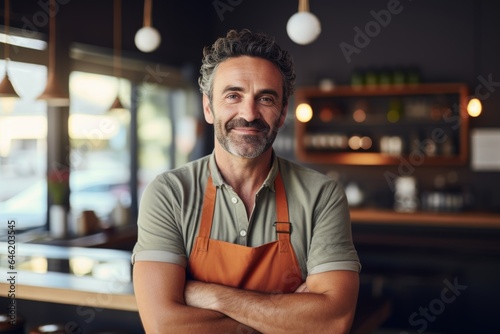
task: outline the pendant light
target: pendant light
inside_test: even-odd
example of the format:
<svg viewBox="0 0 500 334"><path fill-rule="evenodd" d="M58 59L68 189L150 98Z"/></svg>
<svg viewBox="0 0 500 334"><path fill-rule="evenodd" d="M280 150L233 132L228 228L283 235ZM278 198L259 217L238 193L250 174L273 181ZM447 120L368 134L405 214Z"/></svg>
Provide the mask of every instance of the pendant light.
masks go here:
<svg viewBox="0 0 500 334"><path fill-rule="evenodd" d="M145 0L144 5L144 20L143 27L136 32L135 39L135 43L138 49L143 52L151 52L157 49L161 42L161 36L157 29L152 26L152 0Z"/></svg>
<svg viewBox="0 0 500 334"><path fill-rule="evenodd" d="M56 106L69 106L69 93L67 89L63 89L58 82L56 75L56 14L55 10L56 6L55 0L50 0L49 17L49 34L48 51L49 55L47 83L45 90L37 99L46 100L49 105Z"/></svg>
<svg viewBox="0 0 500 334"><path fill-rule="evenodd" d="M481 18L482 12L479 4L474 3L473 12L473 35L474 39L473 50L473 73L479 73L480 69L480 64L481 56L479 53L481 49ZM476 90L476 95L471 96L469 100L466 108L467 112L470 117L476 117L480 116L483 110L481 100L477 96L477 87Z"/></svg>
<svg viewBox="0 0 500 334"><path fill-rule="evenodd" d="M477 98L473 98L469 100L467 107L467 111L470 117L477 117L481 114L482 110L482 105L481 101Z"/></svg>
<svg viewBox="0 0 500 334"><path fill-rule="evenodd" d="M4 47L5 65L5 74L4 78L0 84L0 98L19 98L19 96L15 90L9 78L8 70L9 60L10 62L9 55L9 44L8 42L10 18L10 0L5 0L5 43Z"/></svg>
<svg viewBox="0 0 500 334"><path fill-rule="evenodd" d="M314 14L310 13L309 8L309 0L299 0L299 5L298 12L291 16L287 23L287 27L286 27L288 35L295 43L303 45L309 44L317 39L317 38L321 32L321 25L319 20Z"/></svg>
<svg viewBox="0 0 500 334"><path fill-rule="evenodd" d="M122 104L119 97L120 92L121 70L121 11L121 0L114 0L113 40L113 65L114 75L117 81L117 95L109 110L111 112L116 112L125 110L125 108Z"/></svg>

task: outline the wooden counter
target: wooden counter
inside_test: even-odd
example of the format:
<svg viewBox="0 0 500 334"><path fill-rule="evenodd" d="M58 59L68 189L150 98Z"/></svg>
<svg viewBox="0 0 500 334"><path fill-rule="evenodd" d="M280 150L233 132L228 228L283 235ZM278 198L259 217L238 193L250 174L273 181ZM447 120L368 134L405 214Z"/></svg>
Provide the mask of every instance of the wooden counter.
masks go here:
<svg viewBox="0 0 500 334"><path fill-rule="evenodd" d="M35 244L16 244L15 265L11 268L7 268L7 243L0 243L1 270L7 277L0 281L0 289L6 292L11 289L11 284L6 280L10 276L15 276L15 299L23 299L36 301L129 311L137 311L131 276L130 252L110 249L92 249L73 247L65 247Z"/></svg>
<svg viewBox="0 0 500 334"><path fill-rule="evenodd" d="M353 240L357 248L371 247L369 252L375 248L401 252L403 249L415 251L428 252L438 251L453 254L474 254L484 256L500 256L500 214L473 212L447 213L429 212L418 212L410 213L376 209L350 209L351 216Z"/></svg>
<svg viewBox="0 0 500 334"><path fill-rule="evenodd" d="M98 280L81 277L75 278L67 274L55 273L39 274L28 272L17 272L18 283L16 283L15 293L16 299L21 299L54 303L73 305L78 305L97 308L103 308L127 311L137 311L137 307L131 283L115 282L103 282ZM9 291L10 285L5 281L0 283L0 287L1 291Z"/></svg>
<svg viewBox="0 0 500 334"><path fill-rule="evenodd" d="M479 212L458 212L454 213L448 212L398 212L390 210L372 209L350 209L352 224L360 224L397 225L442 227L465 228L496 229L500 229L500 214Z"/></svg>

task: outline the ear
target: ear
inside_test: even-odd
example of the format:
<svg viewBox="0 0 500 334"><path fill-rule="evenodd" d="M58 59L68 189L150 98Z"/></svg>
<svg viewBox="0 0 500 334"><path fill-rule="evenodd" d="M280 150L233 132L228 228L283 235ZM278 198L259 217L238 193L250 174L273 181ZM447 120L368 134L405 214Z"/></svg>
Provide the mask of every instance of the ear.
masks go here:
<svg viewBox="0 0 500 334"><path fill-rule="evenodd" d="M284 125L286 118L288 110L288 103L286 103L283 107L282 111L280 115L280 118L278 124L280 129L283 125Z"/></svg>
<svg viewBox="0 0 500 334"><path fill-rule="evenodd" d="M203 108L205 120L208 122L206 123L213 124L214 122L214 120L213 113L210 106L210 101L209 97L205 94L203 94Z"/></svg>

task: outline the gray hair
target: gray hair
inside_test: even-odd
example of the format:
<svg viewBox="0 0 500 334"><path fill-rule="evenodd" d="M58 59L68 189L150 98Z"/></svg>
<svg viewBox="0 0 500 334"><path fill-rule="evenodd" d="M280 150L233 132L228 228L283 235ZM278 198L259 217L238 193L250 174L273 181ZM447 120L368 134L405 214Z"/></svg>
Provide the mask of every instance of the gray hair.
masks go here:
<svg viewBox="0 0 500 334"><path fill-rule="evenodd" d="M272 37L259 33L253 33L246 29L239 31L234 30L230 30L225 37L218 38L211 47L205 47L203 51L202 65L200 71L200 76L198 80L201 92L209 97L212 102L213 86L213 82L215 74L219 64L232 57L244 56L259 57L270 61L277 66L282 75L283 81L283 105L294 92L294 84L296 76L294 72L293 61L289 53L281 48Z"/></svg>

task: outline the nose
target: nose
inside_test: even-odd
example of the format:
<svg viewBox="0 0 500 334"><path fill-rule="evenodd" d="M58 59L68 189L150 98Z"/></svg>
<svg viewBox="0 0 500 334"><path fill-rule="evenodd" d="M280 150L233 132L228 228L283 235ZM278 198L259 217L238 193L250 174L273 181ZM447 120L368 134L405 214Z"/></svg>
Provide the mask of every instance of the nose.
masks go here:
<svg viewBox="0 0 500 334"><path fill-rule="evenodd" d="M252 99L248 99L241 103L240 105L239 116L246 120L247 122L251 122L255 120L260 118L261 116L260 112L258 108L258 104Z"/></svg>

